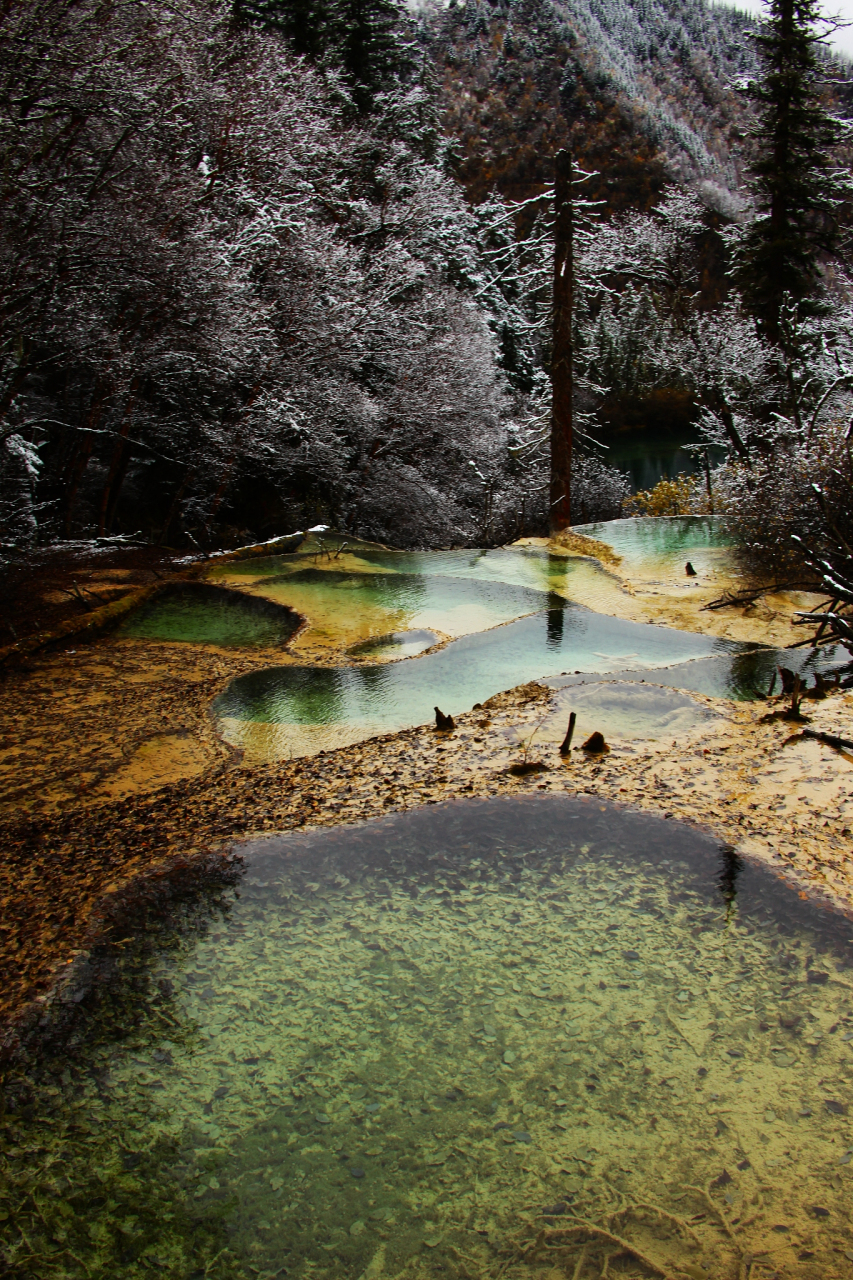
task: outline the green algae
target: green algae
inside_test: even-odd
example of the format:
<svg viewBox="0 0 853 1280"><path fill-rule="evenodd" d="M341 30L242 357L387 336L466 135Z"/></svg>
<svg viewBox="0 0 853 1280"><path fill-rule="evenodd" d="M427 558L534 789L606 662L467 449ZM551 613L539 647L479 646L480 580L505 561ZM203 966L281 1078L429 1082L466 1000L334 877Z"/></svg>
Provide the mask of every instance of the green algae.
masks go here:
<svg viewBox="0 0 853 1280"><path fill-rule="evenodd" d="M284 647L301 625L303 621L294 611L264 600L256 600L226 589L204 584L187 584L162 591L125 619L115 633L121 638L157 640L234 647Z"/></svg>
<svg viewBox="0 0 853 1280"><path fill-rule="evenodd" d="M577 1271L583 1231L549 1237L549 1253L519 1252L541 1232L595 1221L672 1275L738 1277L756 1255L810 1280L836 1273L853 1240L848 1215L853 1089L853 974L849 922L799 899L788 887L692 830L590 801L530 796L512 800L453 803L361 826L246 844L246 874L230 913L188 949L173 950L151 973L151 987L169 983L168 1024L94 1056L88 1081L81 1062L68 1081L58 1072L48 1112L65 1136L72 1122L95 1137L91 1166L70 1209L88 1227L46 1271L30 1273L14 1215L4 1225L18 1276L165 1276L436 1277L553 1275L554 1265L590 1280L605 1264L601 1241L589 1235L588 1266ZM55 1249L62 1221L44 1152L56 1147L47 1127L15 1114L17 1184L48 1215L39 1235ZM60 1172L71 1183L82 1176L82 1162ZM628 1275L651 1274L625 1256Z"/></svg>

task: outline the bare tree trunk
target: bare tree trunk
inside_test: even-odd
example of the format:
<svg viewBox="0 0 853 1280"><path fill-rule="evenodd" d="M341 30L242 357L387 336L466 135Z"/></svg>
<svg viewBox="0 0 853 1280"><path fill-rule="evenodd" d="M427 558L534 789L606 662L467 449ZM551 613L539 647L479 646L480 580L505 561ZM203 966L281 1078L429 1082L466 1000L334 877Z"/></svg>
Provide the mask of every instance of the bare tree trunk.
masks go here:
<svg viewBox="0 0 853 1280"><path fill-rule="evenodd" d="M93 392L85 432L77 442L69 469L64 498L65 513L64 518L64 535L67 539L70 535L74 503L80 483L86 470L92 450L95 432L108 397L108 388L103 384L96 383Z"/></svg>
<svg viewBox="0 0 853 1280"><path fill-rule="evenodd" d="M551 532L558 532L570 526L571 520L570 506L572 461L573 363L572 333L573 289L573 242L572 163L570 151L561 150L556 157L555 194L555 232L553 298L553 326L551 372L552 398L551 435L550 522Z"/></svg>
<svg viewBox="0 0 853 1280"><path fill-rule="evenodd" d="M130 456L130 450L127 441L130 427L132 407L135 401L138 379L133 379L124 412L117 442L114 449L109 473L102 492L99 510L98 537L104 536L114 515L121 489L128 467Z"/></svg>
<svg viewBox="0 0 853 1280"><path fill-rule="evenodd" d="M195 467L191 465L186 471L181 483L175 493L164 525L158 541L158 545L164 545L171 525L179 507L182 498L187 488L195 477Z"/></svg>

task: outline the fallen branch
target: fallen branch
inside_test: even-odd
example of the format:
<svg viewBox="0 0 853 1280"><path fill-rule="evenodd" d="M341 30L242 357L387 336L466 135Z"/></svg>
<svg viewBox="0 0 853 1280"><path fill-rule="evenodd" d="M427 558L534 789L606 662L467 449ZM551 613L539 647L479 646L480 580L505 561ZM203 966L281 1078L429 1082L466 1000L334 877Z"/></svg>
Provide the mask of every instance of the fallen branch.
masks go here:
<svg viewBox="0 0 853 1280"><path fill-rule="evenodd" d="M574 1235L585 1233L609 1244L618 1246L620 1250L626 1252L637 1259L641 1264L666 1280L675 1280L672 1274L661 1265L650 1258L629 1241L586 1220L580 1220L575 1224L545 1231L546 1242L562 1235Z"/></svg>
<svg viewBox="0 0 853 1280"><path fill-rule="evenodd" d="M648 1211L653 1213L663 1220L671 1223L690 1236L697 1246L701 1247L702 1243L698 1235L684 1219L649 1202L636 1202L627 1205L610 1216L610 1220L622 1217L630 1213L642 1211Z"/></svg>
<svg viewBox="0 0 853 1280"><path fill-rule="evenodd" d="M806 737L820 741L836 749L853 749L853 740L844 738L844 737L806 728L801 731L801 736Z"/></svg>
<svg viewBox="0 0 853 1280"><path fill-rule="evenodd" d="M724 1213L715 1203L707 1190L693 1184L682 1184L684 1189L688 1191L692 1191L699 1195L718 1219L722 1225L726 1233L732 1241L735 1241L735 1236L726 1216Z"/></svg>
<svg viewBox="0 0 853 1280"><path fill-rule="evenodd" d="M764 595L795 590L807 590L814 587L813 583L782 582L769 584L763 586L746 588L735 592L727 591L721 596L703 605L701 610L714 610L726 607L742 606L752 604Z"/></svg>

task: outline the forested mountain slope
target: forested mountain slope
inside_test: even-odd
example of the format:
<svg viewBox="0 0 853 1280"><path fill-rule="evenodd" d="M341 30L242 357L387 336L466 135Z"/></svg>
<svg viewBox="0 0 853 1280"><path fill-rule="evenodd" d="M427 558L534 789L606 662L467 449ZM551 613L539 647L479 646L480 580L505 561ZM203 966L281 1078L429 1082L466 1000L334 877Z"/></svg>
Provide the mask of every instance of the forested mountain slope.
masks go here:
<svg viewBox="0 0 853 1280"><path fill-rule="evenodd" d="M725 248L716 228L743 198L740 145L750 111L735 82L756 70L744 16L694 0L476 0L409 13L398 0L154 0L124 7L101 0L11 0L0 9L0 544L126 533L169 545L210 547L325 521L358 535L409 545L493 542L546 519L548 389L553 232L545 201L533 201L522 219L502 202L540 194L553 176L553 154L566 141L593 177L585 194L603 200L599 225L657 245L677 204L664 189L675 180L693 187L703 203L688 211L678 252L689 268L677 289L641 286L617 264L608 280L582 279L597 250L578 251L576 398L582 420L600 429L615 395L666 394L693 415L695 386L648 356L655 333L667 351L670 299L700 298L700 311L721 301ZM576 478L597 496L608 490L605 472L576 466ZM658 206L642 226L606 216Z"/></svg>
<svg viewBox="0 0 853 1280"><path fill-rule="evenodd" d="M556 149L570 142L581 165L602 173L590 194L606 198L613 210L651 205L667 179L702 187L707 202L729 213L743 181L741 139L749 109L736 85L757 71L756 54L746 35L755 22L737 10L697 0L469 0L426 15L430 46L441 73L444 120L461 151L458 173L474 201L493 188L512 198L522 198L550 176L549 161Z"/></svg>

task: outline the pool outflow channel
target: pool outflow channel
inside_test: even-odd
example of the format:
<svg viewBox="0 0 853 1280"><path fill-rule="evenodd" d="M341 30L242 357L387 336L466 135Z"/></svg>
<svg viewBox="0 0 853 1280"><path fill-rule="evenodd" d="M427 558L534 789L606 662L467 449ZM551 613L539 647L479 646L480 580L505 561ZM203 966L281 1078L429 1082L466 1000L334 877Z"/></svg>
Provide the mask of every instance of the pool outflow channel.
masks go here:
<svg viewBox="0 0 853 1280"><path fill-rule="evenodd" d="M690 828L584 798L529 796L442 804L357 826L244 843L242 882L224 911L159 944L152 959L117 951L112 988L67 991L81 1012L75 1042L52 1062L20 1067L7 1086L7 1191L3 1200L6 1265L14 1276L166 1277L464 1277L493 1275L598 1277L611 1254L610 1274L724 1278L777 1273L813 1279L853 1275L849 1180L853 1169L853 951L850 921L806 901L772 875ZM521 1250L544 1231L539 1250Z"/></svg>

